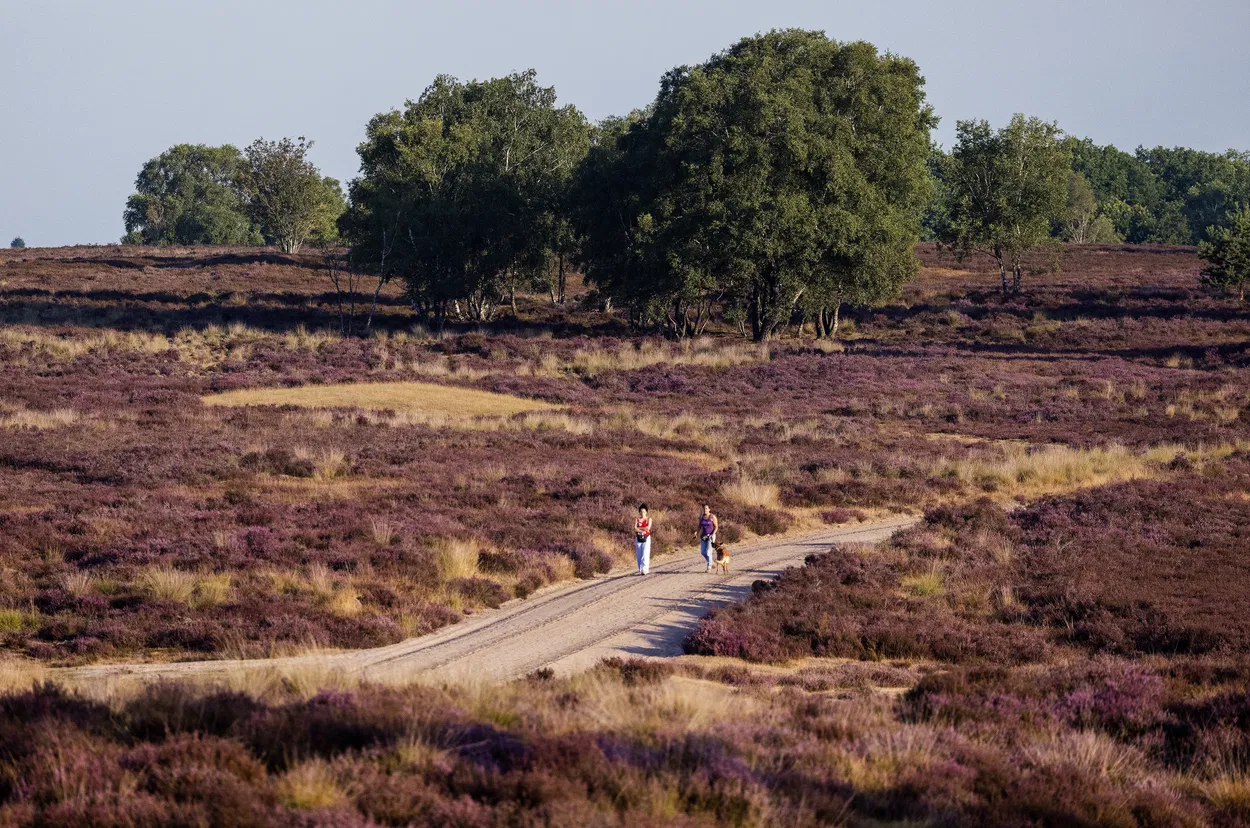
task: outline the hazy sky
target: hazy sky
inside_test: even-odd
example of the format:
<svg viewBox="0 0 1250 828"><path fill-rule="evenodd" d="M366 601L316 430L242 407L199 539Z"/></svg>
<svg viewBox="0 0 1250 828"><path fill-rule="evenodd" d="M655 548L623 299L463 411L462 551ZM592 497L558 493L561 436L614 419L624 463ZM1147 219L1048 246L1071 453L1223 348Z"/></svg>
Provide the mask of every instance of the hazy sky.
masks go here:
<svg viewBox="0 0 1250 828"><path fill-rule="evenodd" d="M862 39L916 60L927 80L928 97L943 120L936 137L949 147L956 119L985 118L998 126L1016 111L1057 121L1067 132L1131 150L1139 144L1250 149L1250 0L993 2L989 0L842 2L836 0L560 2L556 0L405 2L386 0L271 2L264 0L79 0L0 0L0 244L19 234L32 246L115 241L123 234L121 213L141 164L177 142L245 145L257 137L307 136L317 143L311 155L325 173L346 181L357 173L356 148L368 118L418 96L437 73L480 79L534 67L540 80L595 119L643 106L653 98L661 72L676 65L699 62L743 36L784 26L820 29L838 40Z"/></svg>

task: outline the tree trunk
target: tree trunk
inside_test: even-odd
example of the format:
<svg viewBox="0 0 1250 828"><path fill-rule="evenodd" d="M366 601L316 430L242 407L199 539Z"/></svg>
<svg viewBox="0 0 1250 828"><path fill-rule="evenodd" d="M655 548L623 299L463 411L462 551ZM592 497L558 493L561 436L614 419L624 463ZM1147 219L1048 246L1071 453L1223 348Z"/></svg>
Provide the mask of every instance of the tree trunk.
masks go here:
<svg viewBox="0 0 1250 828"><path fill-rule="evenodd" d="M510 300L511 308L514 318L518 316L516 293L515 284L510 287Z"/></svg>
<svg viewBox="0 0 1250 828"><path fill-rule="evenodd" d="M830 337L836 340L840 324L840 302L834 305L832 313L832 323L830 331Z"/></svg>
<svg viewBox="0 0 1250 828"><path fill-rule="evenodd" d="M378 281L373 294L369 312L365 329L366 333L370 332L379 300L380 292L387 280L383 277L379 276Z"/></svg>
<svg viewBox="0 0 1250 828"><path fill-rule="evenodd" d="M1007 268L1001 248L995 247L994 251L994 255L1000 271L1001 290L1004 295L1009 294L1009 284L1007 278Z"/></svg>
<svg viewBox="0 0 1250 828"><path fill-rule="evenodd" d="M566 270L564 253L558 254L558 272L557 287L558 303L562 305L566 304Z"/></svg>
<svg viewBox="0 0 1250 828"><path fill-rule="evenodd" d="M1012 291L1013 293L1017 293L1021 290L1022 274L1022 266L1018 263L1014 264Z"/></svg>

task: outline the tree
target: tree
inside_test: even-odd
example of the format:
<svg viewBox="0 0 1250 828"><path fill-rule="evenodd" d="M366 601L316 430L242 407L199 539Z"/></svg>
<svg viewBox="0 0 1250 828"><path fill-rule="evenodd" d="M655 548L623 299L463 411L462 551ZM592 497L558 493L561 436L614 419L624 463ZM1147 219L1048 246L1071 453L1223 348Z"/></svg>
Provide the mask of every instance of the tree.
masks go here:
<svg viewBox="0 0 1250 828"><path fill-rule="evenodd" d="M23 238L19 237L15 237L10 244L10 248L18 249L25 248L26 244Z"/></svg>
<svg viewBox="0 0 1250 828"><path fill-rule="evenodd" d="M828 310L853 297L876 300L916 271L912 250L931 185L926 168L933 114L924 102L923 83L914 62L879 52L868 43L837 43L820 32L785 30L745 39L697 67L679 67L666 74L655 102L642 114L610 124L586 162L581 189L592 201L581 212L587 277L608 293L629 302L635 320L662 323L677 336L699 333L716 301L740 310L755 340L769 339L807 301Z"/></svg>
<svg viewBox="0 0 1250 828"><path fill-rule="evenodd" d="M1203 271L1203 281L1208 285L1226 290L1236 290L1240 301L1244 301L1246 287L1250 280L1250 207L1244 206L1240 209L1229 213L1222 225L1209 227L1206 231L1207 239L1199 244L1199 254L1208 263Z"/></svg>
<svg viewBox="0 0 1250 828"><path fill-rule="evenodd" d="M359 147L362 175L350 184L350 208L339 225L350 242L355 263L385 278L402 277L415 310L441 324L449 315L480 322L490 320L501 301L514 300L516 291L544 279L553 255L567 254L562 199L569 179L589 146L589 125L575 106L556 107L555 89L538 85L533 70L503 78L465 83L440 75L416 102L409 101L404 110L377 115L367 126L366 139Z"/></svg>
<svg viewBox="0 0 1250 828"><path fill-rule="evenodd" d="M993 257L999 269L1003 293L1020 290L1024 255L1051 240L1051 225L1064 217L1068 196L1069 152L1059 140L1061 133L1057 125L1017 114L1007 126L995 132L986 121L960 121L957 125L957 141L952 153L948 180L952 199L949 224L944 228L942 242L954 249L961 259L976 252Z"/></svg>
<svg viewBox="0 0 1250 828"><path fill-rule="evenodd" d="M241 181L251 217L267 241L276 244L286 253L295 253L309 239L331 239L337 235L336 221L345 209L345 201L337 179L322 177L316 166L306 158L314 143L301 137L296 140L285 138L279 141L255 140L244 152L246 162L242 170Z"/></svg>
<svg viewBox="0 0 1250 828"><path fill-rule="evenodd" d="M1059 231L1060 238L1076 244L1094 244L1118 241L1122 240L1110 219L1101 212L1092 187L1082 174L1075 172L1069 172L1066 216Z"/></svg>
<svg viewBox="0 0 1250 828"><path fill-rule="evenodd" d="M259 243L260 235L250 220L240 180L244 162L239 150L231 145L213 147L180 143L145 164L136 178L136 193L128 198L124 214L126 234L121 241L128 244L200 244L233 245Z"/></svg>

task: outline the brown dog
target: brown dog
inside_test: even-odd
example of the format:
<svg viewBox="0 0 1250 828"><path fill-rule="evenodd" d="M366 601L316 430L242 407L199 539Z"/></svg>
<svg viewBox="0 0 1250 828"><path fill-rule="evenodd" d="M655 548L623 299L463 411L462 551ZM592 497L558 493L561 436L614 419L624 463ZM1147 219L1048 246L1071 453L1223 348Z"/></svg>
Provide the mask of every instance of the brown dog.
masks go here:
<svg viewBox="0 0 1250 828"><path fill-rule="evenodd" d="M722 572L729 575L731 557L727 548L723 543L714 543L712 544L715 556L715 567L717 572Z"/></svg>

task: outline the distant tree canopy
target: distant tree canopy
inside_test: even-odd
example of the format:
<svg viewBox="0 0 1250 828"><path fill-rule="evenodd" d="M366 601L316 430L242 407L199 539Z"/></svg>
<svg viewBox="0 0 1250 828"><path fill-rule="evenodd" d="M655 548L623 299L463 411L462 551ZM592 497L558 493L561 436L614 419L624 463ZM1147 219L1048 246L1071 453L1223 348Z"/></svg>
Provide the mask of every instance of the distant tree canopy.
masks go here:
<svg viewBox="0 0 1250 828"><path fill-rule="evenodd" d="M1021 289L1023 258L1031 251L1051 240L1051 226L1060 222L1069 214L1070 165L1068 152L1060 140L1061 133L1057 125L1016 114L1008 125L996 131L985 121L960 121L957 125L957 142L945 164L944 176L949 202L943 223L938 229L939 238L961 257L978 252L993 257L998 267L1003 292Z"/></svg>
<svg viewBox="0 0 1250 828"><path fill-rule="evenodd" d="M931 141L936 121L915 63L865 43L832 41L822 32L790 29L745 38L702 63L666 72L654 101L644 109L592 125L530 71L478 82L439 75L415 102L371 118L359 148L360 174L344 191L309 162L306 139L256 140L243 153L232 146L176 145L144 165L125 209L126 242L142 244L274 244L291 253L307 243L349 245L350 253L333 253L335 279L375 276L374 305L389 280L402 279L414 311L429 321L487 322L521 291L549 291L552 302L564 303L569 268L579 268L601 309L625 306L632 324L681 337L700 334L715 315L760 341L791 325L812 322L819 336L837 335L840 308L887 303L919 269L913 250L917 239L936 240L962 257L981 252L996 260L1003 292L1019 291L1029 252L1068 243L1203 243L1208 284L1241 289L1241 207L1250 202L1250 153L1138 148L1133 154L1064 135L1056 124L1019 115L997 130L984 121L961 121L949 153Z"/></svg>
<svg viewBox="0 0 1250 828"><path fill-rule="evenodd" d="M1195 244L1205 239L1208 228L1219 225L1227 213L1239 204L1250 201L1250 153L1231 151L1219 154L1184 148L1138 148L1133 155L1110 146L1100 147L1088 139L1068 138L1065 143L1072 155L1072 169L1085 177L1091 186L1100 209L1124 240L1131 243Z"/></svg>
<svg viewBox="0 0 1250 828"><path fill-rule="evenodd" d="M1206 231L1207 239L1199 244L1199 254L1208 263L1203 271L1204 282L1209 285L1238 293L1240 300L1244 301L1246 288L1250 281L1250 207L1245 206L1228 214L1220 225L1208 227Z"/></svg>
<svg viewBox="0 0 1250 828"><path fill-rule="evenodd" d="M817 32L787 30L745 39L700 66L675 68L663 78L659 95L646 112L603 124L580 176L577 215L585 274L601 291L629 305L636 321L662 322L677 336L700 332L717 301L742 320L755 339L766 339L798 312L809 312L822 332L831 330L842 302L873 303L889 298L918 269L912 250L932 187L925 165L934 118L924 99L922 78L912 61L880 53L868 43L838 43Z"/></svg>
<svg viewBox="0 0 1250 828"><path fill-rule="evenodd" d="M297 142L286 139L276 142L256 141L243 153L233 146L176 145L145 164L136 179L136 193L129 197L124 213L126 232L122 243L152 245L171 244L250 245L273 243L292 253L307 239L334 238L337 218L346 205L336 180L322 177L305 156L311 144L301 139Z"/></svg>
<svg viewBox="0 0 1250 828"><path fill-rule="evenodd" d="M443 75L403 110L378 115L368 124L365 141L359 148L362 175L349 184L351 206L339 225L352 246L354 261L386 278L401 277L416 311L440 324L450 315L475 321L489 321L500 303L544 279L553 255L568 245L562 205L569 178L581 162L589 143L589 123L574 106L557 106L554 88L539 86L533 71L490 80L463 82Z"/></svg>
<svg viewBox="0 0 1250 828"><path fill-rule="evenodd" d="M22 237L15 237L10 244L10 248L18 249L26 247L26 243Z"/></svg>
<svg viewBox="0 0 1250 828"><path fill-rule="evenodd" d="M248 215L246 200L239 182L246 162L238 149L230 145L215 147L180 143L145 164L136 178L136 193L129 197L124 214L126 232L123 243L152 245L169 244L205 244L226 245L259 244L262 238Z"/></svg>
<svg viewBox="0 0 1250 828"><path fill-rule="evenodd" d="M239 179L249 214L267 242L278 245L284 252L295 253L308 240L328 242L338 239L336 222L347 206L338 180L323 176L306 156L313 143L301 137L297 140L286 138L279 141L255 140L244 152L245 161Z"/></svg>

